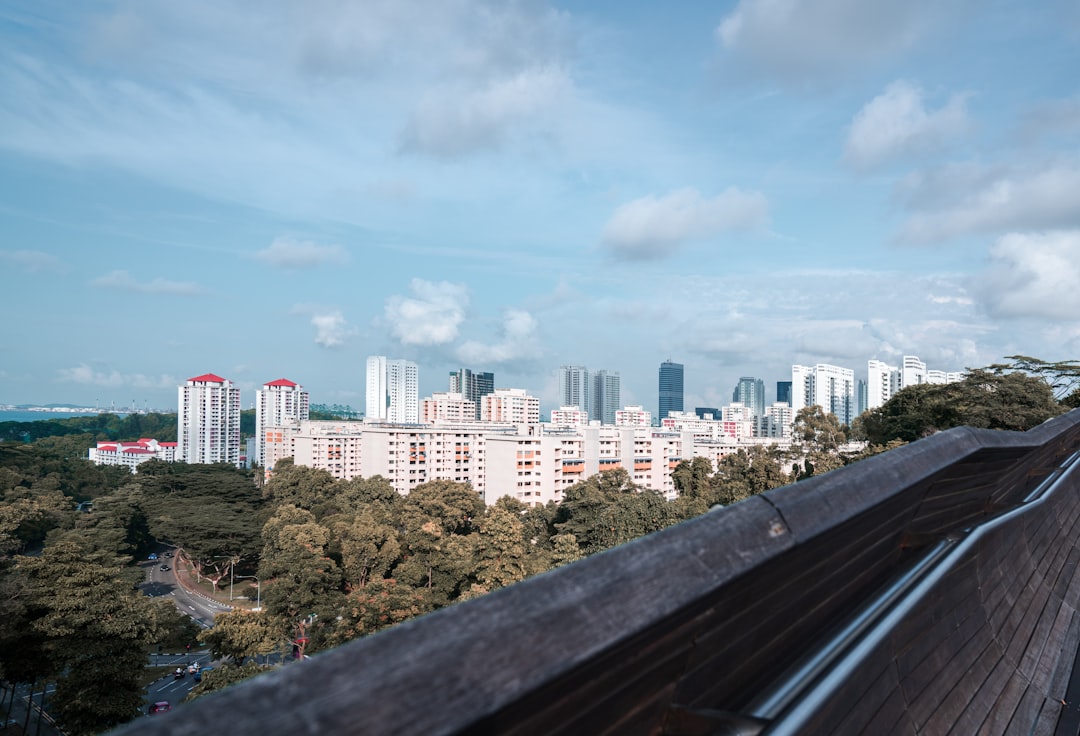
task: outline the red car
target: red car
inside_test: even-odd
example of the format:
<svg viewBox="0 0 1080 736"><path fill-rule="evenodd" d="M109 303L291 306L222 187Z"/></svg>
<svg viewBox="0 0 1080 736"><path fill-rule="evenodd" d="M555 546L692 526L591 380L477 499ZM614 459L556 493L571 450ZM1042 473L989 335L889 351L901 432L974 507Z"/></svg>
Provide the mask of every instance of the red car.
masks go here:
<svg viewBox="0 0 1080 736"><path fill-rule="evenodd" d="M167 712L171 710L171 704L167 701L159 701L150 705L148 711L148 715L153 715L159 713Z"/></svg>

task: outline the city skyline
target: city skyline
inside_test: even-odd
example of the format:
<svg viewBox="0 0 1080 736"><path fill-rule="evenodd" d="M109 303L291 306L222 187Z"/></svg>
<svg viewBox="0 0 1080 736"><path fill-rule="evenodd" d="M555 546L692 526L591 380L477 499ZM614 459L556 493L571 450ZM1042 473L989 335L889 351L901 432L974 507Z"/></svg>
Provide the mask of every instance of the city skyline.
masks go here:
<svg viewBox="0 0 1080 736"><path fill-rule="evenodd" d="M1080 14L1068 3L860 2L849 0L734 1L669 8L637 1L597 7L570 3L329 3L309 8L270 1L255 14L236 1L120 4L14 0L0 8L0 286L13 317L0 328L0 403L169 408L183 379L213 369L242 389L245 409L263 381L278 375L300 378L315 403L365 405L365 357L393 355L420 365L419 395L445 390L448 373L465 366L495 374L499 387L526 387L549 408L557 402L559 365L603 366L619 373L620 404L657 409L656 365L669 356L685 365L685 407L722 407L743 375L765 379L768 396L795 364L863 367L869 357L897 367L908 353L945 372L986 366L1016 353L1061 361L1080 354L1080 96L1072 70L1080 66Z"/></svg>

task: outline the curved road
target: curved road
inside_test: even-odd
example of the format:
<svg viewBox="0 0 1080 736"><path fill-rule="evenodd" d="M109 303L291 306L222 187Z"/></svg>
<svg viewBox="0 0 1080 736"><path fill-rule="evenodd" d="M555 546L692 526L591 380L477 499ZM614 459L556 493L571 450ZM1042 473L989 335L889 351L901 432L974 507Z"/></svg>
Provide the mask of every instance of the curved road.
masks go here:
<svg viewBox="0 0 1080 736"><path fill-rule="evenodd" d="M146 569L146 579L140 587L146 595L153 597L169 596L180 611L194 620L204 628L210 627L217 613L230 610L228 607L189 592L178 583L174 569L160 570L163 565L173 568L174 558L162 558L157 560L148 560L139 564Z"/></svg>

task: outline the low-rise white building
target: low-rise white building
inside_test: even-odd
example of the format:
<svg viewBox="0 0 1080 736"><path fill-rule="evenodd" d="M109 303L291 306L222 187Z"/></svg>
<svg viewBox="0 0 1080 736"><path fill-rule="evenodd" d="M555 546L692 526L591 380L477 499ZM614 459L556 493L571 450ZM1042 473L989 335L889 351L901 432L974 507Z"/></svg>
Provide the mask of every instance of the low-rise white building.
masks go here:
<svg viewBox="0 0 1080 736"><path fill-rule="evenodd" d="M96 446L88 449L88 459L98 465L119 465L128 467L132 472L137 472L137 465L152 459L157 459L167 462L175 462L177 442L159 442L155 439L149 438L143 438L136 441L122 442L98 442Z"/></svg>

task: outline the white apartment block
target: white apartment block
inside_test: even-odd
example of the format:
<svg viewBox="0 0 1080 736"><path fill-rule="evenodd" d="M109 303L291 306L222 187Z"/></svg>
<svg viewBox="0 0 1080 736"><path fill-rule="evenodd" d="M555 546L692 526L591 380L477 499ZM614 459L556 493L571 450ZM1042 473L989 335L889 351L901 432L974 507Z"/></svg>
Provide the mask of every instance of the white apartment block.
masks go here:
<svg viewBox="0 0 1080 736"><path fill-rule="evenodd" d="M467 398L461 392L436 392L422 401L420 419L423 424L444 424L449 423L456 424L475 421L477 414L475 402Z"/></svg>
<svg viewBox="0 0 1080 736"><path fill-rule="evenodd" d="M902 366L896 366L874 359L868 361L867 409L873 409L882 406L901 389L911 385L928 384L945 384L962 380L964 374L960 372L947 372L939 370L927 369L926 364L916 356L903 356Z"/></svg>
<svg viewBox="0 0 1080 736"><path fill-rule="evenodd" d="M786 402L777 402L765 408L765 413L754 418L753 433L754 438L790 439L794 418L794 411Z"/></svg>
<svg viewBox="0 0 1080 736"><path fill-rule="evenodd" d="M827 364L818 364L814 366L792 365L792 385L791 406L796 414L802 408L815 405L819 406L826 412L834 414L842 424L850 424L854 418L855 404L855 382L853 370Z"/></svg>
<svg viewBox="0 0 1080 736"><path fill-rule="evenodd" d="M137 465L152 459L157 459L167 462L174 462L176 455L177 442L159 442L155 439L149 438L142 438L136 441L128 442L98 442L96 446L88 449L88 459L98 465L106 465L127 466L131 472L137 472Z"/></svg>
<svg viewBox="0 0 1080 736"><path fill-rule="evenodd" d="M615 426L620 427L650 427L652 424L652 415L651 411L646 410L640 405L628 406L615 412Z"/></svg>
<svg viewBox="0 0 1080 736"><path fill-rule="evenodd" d="M416 363L401 359L388 359L384 356L369 356L367 360L366 373L365 417L369 419L400 423L419 424L418 367Z"/></svg>
<svg viewBox="0 0 1080 736"><path fill-rule="evenodd" d="M531 396L523 389L495 389L493 393L483 396L481 400L481 421L505 424L537 424L540 420L540 401L538 397Z"/></svg>
<svg viewBox="0 0 1080 736"><path fill-rule="evenodd" d="M553 425L565 427L578 427L587 425L589 423L588 416L588 412L576 406L570 405L565 405L557 409L551 411L550 422Z"/></svg>
<svg viewBox="0 0 1080 736"><path fill-rule="evenodd" d="M225 462L239 467L241 463L240 454L240 391L228 380L212 374L205 374L189 379L178 388L178 439L176 453L176 460L194 464Z"/></svg>
<svg viewBox="0 0 1080 736"><path fill-rule="evenodd" d="M256 392L255 455L250 461L262 465L265 451L265 433L267 427L280 426L291 422L306 421L309 417L309 394L299 385L287 379L281 378L264 384L262 388Z"/></svg>
<svg viewBox="0 0 1080 736"><path fill-rule="evenodd" d="M283 457L292 457L296 464L323 469L339 479L380 475L388 479L398 493L407 494L419 484L434 480L450 480L471 485L490 505L506 494L532 506L561 501L566 488L598 472L624 467L634 483L672 498L676 495L670 471L684 458L706 457L716 466L720 459L760 440L730 437L712 428L707 432L665 430L649 427L619 427L596 424L572 428L541 424L511 426L471 422L458 425L423 426L352 422L306 421L267 430L267 469Z"/></svg>
<svg viewBox="0 0 1080 736"><path fill-rule="evenodd" d="M688 433L697 441L718 441L726 439L749 438L753 436L753 418L739 419L702 419L692 412L684 412L670 411L669 416L661 420L661 427L667 430Z"/></svg>

